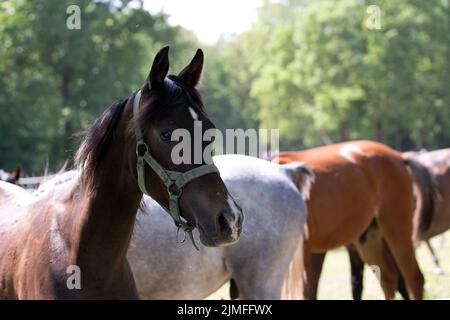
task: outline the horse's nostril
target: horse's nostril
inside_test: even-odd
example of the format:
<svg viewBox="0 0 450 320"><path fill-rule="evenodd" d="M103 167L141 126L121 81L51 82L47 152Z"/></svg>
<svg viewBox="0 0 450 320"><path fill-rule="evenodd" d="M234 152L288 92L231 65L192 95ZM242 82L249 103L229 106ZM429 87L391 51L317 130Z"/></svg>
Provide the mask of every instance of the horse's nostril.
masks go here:
<svg viewBox="0 0 450 320"><path fill-rule="evenodd" d="M230 229L229 222L227 218L226 219L226 214L225 212L221 212L218 217L218 223L220 230L224 231Z"/></svg>
<svg viewBox="0 0 450 320"><path fill-rule="evenodd" d="M237 218L237 225L240 227L242 225L243 221L243 215L241 211Z"/></svg>

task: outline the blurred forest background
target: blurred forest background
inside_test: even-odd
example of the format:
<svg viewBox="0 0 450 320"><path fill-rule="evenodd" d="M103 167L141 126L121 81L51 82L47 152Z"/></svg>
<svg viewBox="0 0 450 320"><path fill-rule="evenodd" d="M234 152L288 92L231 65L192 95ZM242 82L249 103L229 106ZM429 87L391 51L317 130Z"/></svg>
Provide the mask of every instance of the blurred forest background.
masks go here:
<svg viewBox="0 0 450 320"><path fill-rule="evenodd" d="M20 163L28 174L43 174L45 167L55 170L74 154L83 131L93 119L115 100L129 94L140 86L148 73L155 53L162 45L171 44L172 72L178 72L191 59L197 47L205 48L206 64L200 91L204 96L209 113L219 128L279 128L281 149L298 149L351 139L376 139L401 150L450 147L450 0L338 0L293 0L265 1L251 30L207 47L199 42L194 34L178 26L171 26L164 14L152 14L140 7L129 7L129 1L57 0L3 0L0 5L0 168L11 169ZM66 29L67 7L73 3L81 7L81 30ZM366 25L366 10L369 5L378 5L381 9L381 30L369 30Z"/></svg>

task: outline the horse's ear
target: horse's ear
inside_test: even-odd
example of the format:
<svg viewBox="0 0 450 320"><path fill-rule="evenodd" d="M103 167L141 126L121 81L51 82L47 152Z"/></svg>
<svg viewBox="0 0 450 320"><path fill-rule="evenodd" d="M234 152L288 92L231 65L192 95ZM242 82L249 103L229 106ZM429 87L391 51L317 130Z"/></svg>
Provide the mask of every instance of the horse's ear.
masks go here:
<svg viewBox="0 0 450 320"><path fill-rule="evenodd" d="M147 79L148 89L156 88L162 85L167 74L169 70L169 55L168 57L169 50L169 46L165 46L157 53L154 59L150 73Z"/></svg>
<svg viewBox="0 0 450 320"><path fill-rule="evenodd" d="M178 77L182 79L184 81L195 87L199 82L201 77L203 67L204 59L204 55L202 50L198 49L194 57L188 66L187 66L179 73Z"/></svg>
<svg viewBox="0 0 450 320"><path fill-rule="evenodd" d="M21 173L21 167L19 166L17 166L15 170L12 173L11 171L11 176L14 181L16 182L20 179Z"/></svg>

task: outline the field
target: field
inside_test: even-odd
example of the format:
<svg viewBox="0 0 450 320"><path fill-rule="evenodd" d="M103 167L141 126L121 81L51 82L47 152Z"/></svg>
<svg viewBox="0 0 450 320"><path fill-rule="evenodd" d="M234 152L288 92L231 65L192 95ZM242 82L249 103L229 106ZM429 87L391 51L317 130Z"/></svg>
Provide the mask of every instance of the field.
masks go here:
<svg viewBox="0 0 450 320"><path fill-rule="evenodd" d="M440 275L435 274L435 267L430 253L424 244L420 245L417 249L417 256L422 271L426 279L425 292L425 299L446 299L450 298L450 231L445 234L434 238L432 243L438 255L444 274ZM350 274L350 268L348 256L346 250L342 249L338 249L328 253L325 262L319 289L318 299L334 299L338 300L347 299L351 299ZM383 293L374 274L366 267L365 273L363 299L383 299ZM207 299L229 299L228 290L228 283L211 296ZM401 299L398 293L396 298Z"/></svg>

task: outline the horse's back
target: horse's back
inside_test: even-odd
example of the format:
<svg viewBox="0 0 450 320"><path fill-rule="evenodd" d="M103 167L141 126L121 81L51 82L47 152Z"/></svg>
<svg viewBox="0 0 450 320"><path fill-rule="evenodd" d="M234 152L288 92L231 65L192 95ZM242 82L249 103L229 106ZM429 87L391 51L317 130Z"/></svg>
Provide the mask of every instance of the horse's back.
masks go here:
<svg viewBox="0 0 450 320"><path fill-rule="evenodd" d="M25 199L25 201L32 198L29 192L26 191L26 190L21 187L7 182L1 181L0 182L0 201L5 201L12 200L16 199L21 197ZM2 203L0 202L0 206Z"/></svg>
<svg viewBox="0 0 450 320"><path fill-rule="evenodd" d="M412 158L418 161L425 166L432 172L436 174L445 173L450 170L450 148L445 149L441 149L427 152L423 152L411 155Z"/></svg>
<svg viewBox="0 0 450 320"><path fill-rule="evenodd" d="M6 182L0 181L0 225L6 221L17 218L26 211L26 207L30 205L33 202L34 198L31 194L24 189L16 185L11 184Z"/></svg>
<svg viewBox="0 0 450 320"><path fill-rule="evenodd" d="M401 158L400 153L386 145L375 141L365 140L356 140L358 141L353 141L338 143L330 145L321 146L300 151L294 151L280 152L275 159L276 162L281 163L285 163L291 161L303 161L309 164L309 165L318 166L322 163L329 164L332 162L342 163L344 165L348 163L355 163L368 158L380 156L389 156Z"/></svg>
<svg viewBox="0 0 450 320"><path fill-rule="evenodd" d="M220 172L222 178L226 178L229 181L245 181L258 180L259 185L267 183L267 185L273 185L273 183L277 181L282 182L287 182L291 180L283 168L276 164L269 161L247 156L230 154L231 155L225 155L215 156L213 159Z"/></svg>

